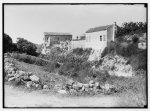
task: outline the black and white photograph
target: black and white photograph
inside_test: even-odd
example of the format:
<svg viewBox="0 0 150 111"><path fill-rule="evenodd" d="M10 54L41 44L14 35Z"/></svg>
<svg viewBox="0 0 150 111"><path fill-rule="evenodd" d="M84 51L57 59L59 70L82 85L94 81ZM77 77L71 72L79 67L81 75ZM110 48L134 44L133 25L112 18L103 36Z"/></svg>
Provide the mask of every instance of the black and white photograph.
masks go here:
<svg viewBox="0 0 150 111"><path fill-rule="evenodd" d="M2 8L3 32L2 36L3 54L3 99L3 108L73 108L148 108L148 55L147 51L148 47L148 3L3 3Z"/></svg>

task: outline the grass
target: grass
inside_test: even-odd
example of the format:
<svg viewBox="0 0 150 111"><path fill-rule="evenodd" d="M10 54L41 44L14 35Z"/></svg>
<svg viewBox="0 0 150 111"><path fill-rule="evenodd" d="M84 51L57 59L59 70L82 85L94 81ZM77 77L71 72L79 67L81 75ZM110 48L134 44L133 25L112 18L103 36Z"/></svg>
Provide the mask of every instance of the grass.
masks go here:
<svg viewBox="0 0 150 111"><path fill-rule="evenodd" d="M111 76L109 80L107 81L110 82L112 84L113 84L117 91L116 95L121 97L124 101L124 104L129 104L128 102L130 101L131 103L135 103L136 105L140 107L144 107L145 104L146 106L146 97L147 99L146 94L146 75L139 75L131 78L119 77L115 76Z"/></svg>

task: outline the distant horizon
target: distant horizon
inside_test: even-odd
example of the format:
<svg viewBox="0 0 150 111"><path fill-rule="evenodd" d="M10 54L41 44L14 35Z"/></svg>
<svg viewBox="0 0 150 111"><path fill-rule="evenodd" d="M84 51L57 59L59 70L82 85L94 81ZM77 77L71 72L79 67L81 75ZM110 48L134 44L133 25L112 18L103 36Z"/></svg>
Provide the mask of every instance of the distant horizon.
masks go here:
<svg viewBox="0 0 150 111"><path fill-rule="evenodd" d="M43 42L44 32L54 32L71 33L73 36L73 38L78 35L81 35L85 33L89 28L93 28L99 26L114 24L115 21L120 27L123 23L128 22L146 22L146 9L143 4L129 5L121 5L123 4L118 5L114 4L110 5L101 4L97 4L95 5L4 5L4 33L8 34L12 39L14 43L15 41L16 43L16 39L20 37L25 39L33 43L38 44L42 44Z"/></svg>

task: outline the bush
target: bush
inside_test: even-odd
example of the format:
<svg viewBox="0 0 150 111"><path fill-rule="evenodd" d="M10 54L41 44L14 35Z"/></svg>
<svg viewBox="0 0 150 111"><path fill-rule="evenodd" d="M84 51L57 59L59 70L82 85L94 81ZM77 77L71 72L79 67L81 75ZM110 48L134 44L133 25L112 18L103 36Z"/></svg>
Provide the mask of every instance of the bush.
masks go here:
<svg viewBox="0 0 150 111"><path fill-rule="evenodd" d="M91 53L92 49L93 48L85 48L87 49L79 48L75 48L77 49L73 49L73 54L80 55L89 55Z"/></svg>
<svg viewBox="0 0 150 111"><path fill-rule="evenodd" d="M62 54L54 53L50 53L53 55L49 55L51 62L49 63L45 66L45 70L49 71L50 72L57 72L61 75L64 75L75 79L79 81L83 81L83 80L85 77L90 71L91 65L92 63L88 61L87 62L88 58L87 55L83 56L84 55L75 55L78 53L79 54L80 52L77 52L81 49L76 49L75 52L70 52L72 53L66 54ZM83 50L86 51L88 53L89 53L88 50ZM81 50L83 51L82 48ZM77 53L76 54L75 54L73 53ZM52 58L54 59L51 59ZM60 65L61 64L63 65Z"/></svg>
<svg viewBox="0 0 150 111"><path fill-rule="evenodd" d="M117 37L129 34L142 33L146 33L147 29L147 23L145 22L146 23L140 22L126 22L124 23L123 23L121 27L117 26L117 34L116 32Z"/></svg>
<svg viewBox="0 0 150 111"><path fill-rule="evenodd" d="M3 43L4 46L3 47L4 53L9 52L11 52L12 40L10 36L4 33L3 39L4 38L3 40L4 44Z"/></svg>
<svg viewBox="0 0 150 111"><path fill-rule="evenodd" d="M22 38L18 38L17 45L16 43L18 51L21 53L25 53L29 55L38 56L38 53L36 51L37 48L36 45Z"/></svg>
<svg viewBox="0 0 150 111"><path fill-rule="evenodd" d="M147 70L147 50L143 50L141 51L137 54L131 56L128 61L132 66L135 70L142 69Z"/></svg>
<svg viewBox="0 0 150 111"><path fill-rule="evenodd" d="M103 57L108 54L117 54L125 57L129 57L133 55L138 54L140 51L140 49L138 49L138 44L136 43L125 43L128 45L125 46L121 44L123 43L119 43L111 41L109 45L108 44L108 48L107 46L102 53L101 57L102 56Z"/></svg>
<svg viewBox="0 0 150 111"><path fill-rule="evenodd" d="M27 62L25 63L35 64L40 66L44 66L48 64L48 61L44 60L40 58L28 55L24 54L14 53L12 53L12 57L19 60L20 61Z"/></svg>

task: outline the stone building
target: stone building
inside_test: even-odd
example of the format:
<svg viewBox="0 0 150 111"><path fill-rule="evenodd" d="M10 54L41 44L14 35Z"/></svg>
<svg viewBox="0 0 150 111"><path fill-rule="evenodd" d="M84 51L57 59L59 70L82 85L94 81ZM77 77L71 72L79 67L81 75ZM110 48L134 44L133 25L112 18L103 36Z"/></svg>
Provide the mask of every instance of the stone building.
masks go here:
<svg viewBox="0 0 150 111"><path fill-rule="evenodd" d="M43 39L44 43L42 45L42 54L45 54L49 52L51 47L56 46L61 48L65 48L67 50L71 49L70 48L70 43L72 39L72 34L68 33L64 33L54 32L44 32L44 38Z"/></svg>

